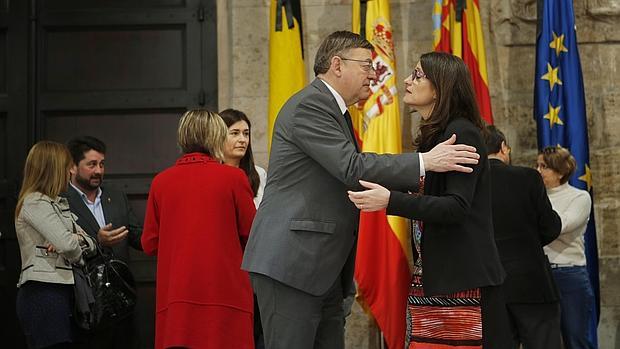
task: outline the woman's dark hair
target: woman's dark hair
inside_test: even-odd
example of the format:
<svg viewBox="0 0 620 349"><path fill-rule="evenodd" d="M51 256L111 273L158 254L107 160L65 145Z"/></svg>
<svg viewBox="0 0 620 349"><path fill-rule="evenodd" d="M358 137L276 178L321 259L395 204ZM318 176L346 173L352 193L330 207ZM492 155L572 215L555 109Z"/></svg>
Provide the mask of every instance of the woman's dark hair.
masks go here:
<svg viewBox="0 0 620 349"><path fill-rule="evenodd" d="M219 114L224 121L227 127L229 127L235 123L241 121L245 121L248 125L250 131L250 135L247 149L245 154L241 160L239 166L246 174L249 180L252 189L255 197L257 194L260 182L259 175L255 167L251 144L251 123L246 114L238 110L232 109L227 109L220 112Z"/></svg>
<svg viewBox="0 0 620 349"><path fill-rule="evenodd" d="M427 151L433 148L440 140L439 138L451 120L461 117L470 121L480 129L483 134L485 125L480 115L470 74L468 69L463 60L451 54L440 52L430 52L422 55L420 61L423 72L436 90L436 97L435 105L429 118L421 121L419 132L414 142L419 151Z"/></svg>

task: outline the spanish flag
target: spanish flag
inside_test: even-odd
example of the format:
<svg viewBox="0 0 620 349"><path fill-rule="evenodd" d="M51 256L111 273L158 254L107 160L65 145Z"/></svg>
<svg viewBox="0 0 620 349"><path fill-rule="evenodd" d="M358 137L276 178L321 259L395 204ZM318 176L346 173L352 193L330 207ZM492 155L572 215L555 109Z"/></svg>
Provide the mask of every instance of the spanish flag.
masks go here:
<svg viewBox="0 0 620 349"><path fill-rule="evenodd" d="M270 20L269 51L269 90L268 123L268 147L270 148L275 120L278 112L287 100L306 85L305 70L303 59L302 32L301 27L301 9L299 0L271 0Z"/></svg>
<svg viewBox="0 0 620 349"><path fill-rule="evenodd" d="M484 42L478 0L435 0L433 11L434 39L434 50L450 53L463 59L470 71L478 103L482 118L489 124L493 123L488 83Z"/></svg>
<svg viewBox="0 0 620 349"><path fill-rule="evenodd" d="M358 286L358 300L365 309L369 310L383 333L389 348L403 348L405 340L406 314L407 297L411 276L410 266L412 261L407 221L399 217L387 216L384 210L379 212L361 213L360 220L355 275ZM367 100L350 107L354 127L360 142L362 151L380 153L402 153L400 111L396 85L399 81L396 75L393 33L390 21L390 9L388 0L353 0L353 31L360 34L373 44L375 50L372 54L373 63L377 74L377 81L371 84L372 94Z"/></svg>

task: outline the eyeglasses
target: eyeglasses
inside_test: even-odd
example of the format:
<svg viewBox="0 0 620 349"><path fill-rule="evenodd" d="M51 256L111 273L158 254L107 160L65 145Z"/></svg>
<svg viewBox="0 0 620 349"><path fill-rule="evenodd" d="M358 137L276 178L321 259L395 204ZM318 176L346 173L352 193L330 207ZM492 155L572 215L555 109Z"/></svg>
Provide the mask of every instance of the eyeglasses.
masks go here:
<svg viewBox="0 0 620 349"><path fill-rule="evenodd" d="M536 165L536 169L545 170L549 168L545 163L541 162L537 162Z"/></svg>
<svg viewBox="0 0 620 349"><path fill-rule="evenodd" d="M415 68L411 74L412 77L417 80L420 80L427 77L427 75L423 72L417 68Z"/></svg>
<svg viewBox="0 0 620 349"><path fill-rule="evenodd" d="M361 65L362 69L366 72L374 71L375 70L372 60L368 59L367 60L363 60L348 58L338 56L342 60L349 61L353 61L363 63L367 63Z"/></svg>

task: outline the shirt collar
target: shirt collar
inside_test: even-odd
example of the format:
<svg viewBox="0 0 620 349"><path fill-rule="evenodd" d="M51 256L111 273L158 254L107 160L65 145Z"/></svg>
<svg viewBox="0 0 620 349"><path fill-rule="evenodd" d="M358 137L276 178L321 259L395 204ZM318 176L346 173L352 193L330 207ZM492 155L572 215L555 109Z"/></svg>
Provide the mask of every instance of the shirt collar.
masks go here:
<svg viewBox="0 0 620 349"><path fill-rule="evenodd" d="M78 193L82 198L84 200L88 201L87 195L83 193L83 191L76 186L71 182L68 183L78 192ZM95 203L96 202L101 199L102 191L100 187L97 190L97 194L95 199Z"/></svg>
<svg viewBox="0 0 620 349"><path fill-rule="evenodd" d="M339 107L343 116L346 111L347 111L347 107L345 102L342 96L331 86L325 81L321 79L318 80L322 81L325 84L332 94L336 100Z"/></svg>

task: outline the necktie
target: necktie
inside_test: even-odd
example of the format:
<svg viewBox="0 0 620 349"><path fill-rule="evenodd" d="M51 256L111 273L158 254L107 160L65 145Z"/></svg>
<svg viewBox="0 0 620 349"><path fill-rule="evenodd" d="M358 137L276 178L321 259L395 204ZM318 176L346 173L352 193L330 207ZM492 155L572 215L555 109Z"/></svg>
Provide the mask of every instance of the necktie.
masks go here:
<svg viewBox="0 0 620 349"><path fill-rule="evenodd" d="M357 139L355 135L352 122L350 112L349 114L348 109L343 115L345 119L348 126L349 131L352 138L352 140L357 150L359 151L359 147L357 143Z"/></svg>
<svg viewBox="0 0 620 349"><path fill-rule="evenodd" d="M354 141L356 139L354 133L352 122L350 114L347 109L347 111L344 113L344 117L347 123L349 131Z"/></svg>

